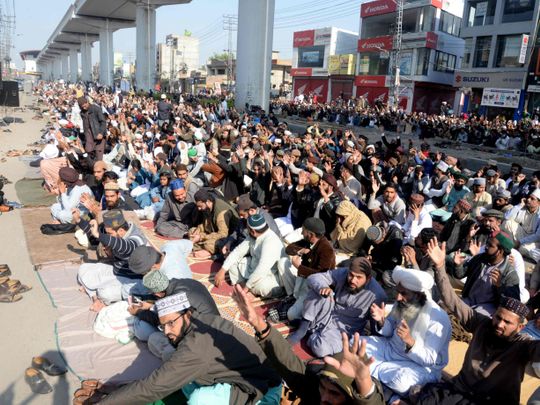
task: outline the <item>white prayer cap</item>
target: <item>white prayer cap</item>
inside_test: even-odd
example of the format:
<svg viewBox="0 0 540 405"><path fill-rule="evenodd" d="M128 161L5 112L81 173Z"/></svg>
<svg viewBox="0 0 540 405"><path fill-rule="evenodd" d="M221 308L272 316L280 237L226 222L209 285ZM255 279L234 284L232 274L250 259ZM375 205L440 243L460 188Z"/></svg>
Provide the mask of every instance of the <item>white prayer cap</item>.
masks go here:
<svg viewBox="0 0 540 405"><path fill-rule="evenodd" d="M540 190L538 187L537 190L536 188L532 194L531 192L531 196L535 197L536 199L540 200Z"/></svg>
<svg viewBox="0 0 540 405"><path fill-rule="evenodd" d="M63 127L67 125L68 125L69 122L66 119L62 119L58 121L58 124Z"/></svg>
<svg viewBox="0 0 540 405"><path fill-rule="evenodd" d="M356 145L351 141L350 140L348 141L347 142L347 146L351 148L352 148Z"/></svg>
<svg viewBox="0 0 540 405"><path fill-rule="evenodd" d="M180 117L176 116L175 115L175 119L174 117L175 121L180 121L181 120Z"/></svg>
<svg viewBox="0 0 540 405"><path fill-rule="evenodd" d="M449 167L448 164L443 161L440 161L437 166L437 169L441 170L444 173L446 173Z"/></svg>
<svg viewBox="0 0 540 405"><path fill-rule="evenodd" d="M155 306L157 310L159 318L175 312L181 312L191 307L190 303L185 292L180 292L180 293L169 296L156 301Z"/></svg>
<svg viewBox="0 0 540 405"><path fill-rule="evenodd" d="M194 138L200 141L201 140L203 139L203 135L201 130L198 127L194 132Z"/></svg>
<svg viewBox="0 0 540 405"><path fill-rule="evenodd" d="M408 290L416 292L424 292L430 297L430 293L432 288L434 284L434 280L432 276L427 272L413 269L406 269L400 266L396 266L393 271L392 276L393 279L396 284L399 284Z"/></svg>
<svg viewBox="0 0 540 405"><path fill-rule="evenodd" d="M144 139L143 138L143 135L139 133L136 133L135 135L135 139L140 140Z"/></svg>
<svg viewBox="0 0 540 405"><path fill-rule="evenodd" d="M274 141L276 143L277 143L281 144L282 142L283 141L279 138L275 138Z"/></svg>
<svg viewBox="0 0 540 405"><path fill-rule="evenodd" d="M144 134L149 138L153 138L154 135L153 134L151 131L148 131Z"/></svg>
<svg viewBox="0 0 540 405"><path fill-rule="evenodd" d="M481 177L479 178L474 178L473 181L473 185L477 185L484 186L486 185L486 179Z"/></svg>
<svg viewBox="0 0 540 405"><path fill-rule="evenodd" d="M284 133L285 136L289 136L292 135L291 131L287 130L285 130Z"/></svg>
<svg viewBox="0 0 540 405"><path fill-rule="evenodd" d="M366 146L366 150L371 148L372 149L375 151L376 148L375 147L373 144L370 144Z"/></svg>
<svg viewBox="0 0 540 405"><path fill-rule="evenodd" d="M40 155L43 159L52 159L58 157L59 151L56 145L52 144L47 144L41 152Z"/></svg>
<svg viewBox="0 0 540 405"><path fill-rule="evenodd" d="M166 99L166 94L161 94L161 99Z"/></svg>

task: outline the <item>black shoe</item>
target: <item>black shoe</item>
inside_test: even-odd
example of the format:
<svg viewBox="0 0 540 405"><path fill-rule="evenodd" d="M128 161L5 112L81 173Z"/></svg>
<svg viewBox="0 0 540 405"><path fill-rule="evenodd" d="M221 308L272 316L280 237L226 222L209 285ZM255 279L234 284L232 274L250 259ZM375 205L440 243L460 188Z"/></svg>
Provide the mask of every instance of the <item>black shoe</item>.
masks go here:
<svg viewBox="0 0 540 405"><path fill-rule="evenodd" d="M67 370L59 366L58 366L51 362L45 357L39 356L32 358L32 367L38 370L44 371L46 373L50 376L57 376L65 374Z"/></svg>
<svg viewBox="0 0 540 405"><path fill-rule="evenodd" d="M51 386L45 379L41 372L34 368L27 368L25 372L25 380L28 384L33 392L37 394L45 394L49 393L53 390Z"/></svg>

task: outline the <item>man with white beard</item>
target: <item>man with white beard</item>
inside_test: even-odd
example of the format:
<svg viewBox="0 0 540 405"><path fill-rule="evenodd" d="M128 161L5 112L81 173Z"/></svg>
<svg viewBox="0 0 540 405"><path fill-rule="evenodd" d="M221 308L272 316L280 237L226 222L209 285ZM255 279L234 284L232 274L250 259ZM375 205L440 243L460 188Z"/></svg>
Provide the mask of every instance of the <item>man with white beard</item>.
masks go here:
<svg viewBox="0 0 540 405"><path fill-rule="evenodd" d="M378 336L367 337L367 355L375 358L371 371L373 377L377 379L387 388L393 392L389 403L407 395L411 387L440 380L442 370L448 362L448 347L451 336L451 325L448 315L432 300L431 291L435 279L428 273L420 270L406 269L398 266L394 269L392 277L396 285L397 297L391 312L386 317L384 305L380 307L373 303L370 314L377 324Z"/></svg>

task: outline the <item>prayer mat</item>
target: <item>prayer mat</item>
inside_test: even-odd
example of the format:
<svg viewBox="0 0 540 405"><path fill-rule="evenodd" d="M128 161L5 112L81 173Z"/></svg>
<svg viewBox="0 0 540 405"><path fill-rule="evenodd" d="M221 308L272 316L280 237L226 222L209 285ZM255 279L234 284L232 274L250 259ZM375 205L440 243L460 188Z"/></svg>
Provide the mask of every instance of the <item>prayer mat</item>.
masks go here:
<svg viewBox="0 0 540 405"><path fill-rule="evenodd" d="M147 237L149 232L152 236L154 238L167 241L174 240L178 240L178 238L176 238L168 237L157 234L154 230L154 222L149 220L145 220L147 221L140 221L141 227L145 233Z"/></svg>
<svg viewBox="0 0 540 405"><path fill-rule="evenodd" d="M45 206L49 207L56 202L56 196L49 193L42 188L43 179L30 179L25 177L15 183L15 188L18 200L22 204L26 207L41 207Z"/></svg>

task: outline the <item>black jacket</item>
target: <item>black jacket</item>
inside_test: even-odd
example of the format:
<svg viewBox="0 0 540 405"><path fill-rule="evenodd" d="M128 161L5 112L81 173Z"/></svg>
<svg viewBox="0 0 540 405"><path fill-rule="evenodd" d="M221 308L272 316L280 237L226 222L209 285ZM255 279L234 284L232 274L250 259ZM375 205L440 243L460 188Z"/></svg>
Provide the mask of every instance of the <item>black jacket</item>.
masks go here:
<svg viewBox="0 0 540 405"><path fill-rule="evenodd" d="M91 104L87 111L81 111L81 116L85 123L87 118L90 128L84 127L84 133L86 137L91 135L95 141L100 133L105 138L107 134L107 126L105 118L102 112L101 107L95 104Z"/></svg>

